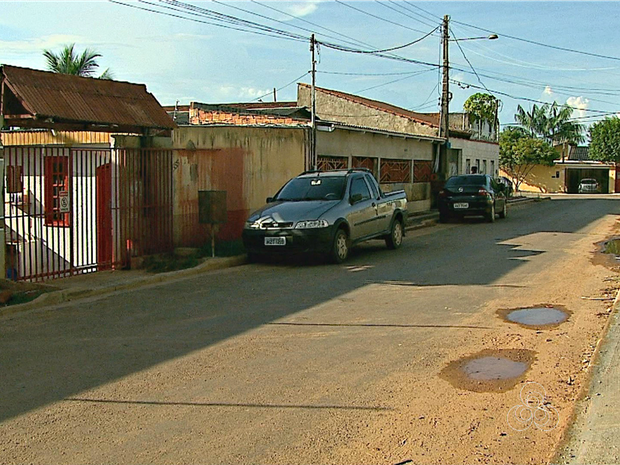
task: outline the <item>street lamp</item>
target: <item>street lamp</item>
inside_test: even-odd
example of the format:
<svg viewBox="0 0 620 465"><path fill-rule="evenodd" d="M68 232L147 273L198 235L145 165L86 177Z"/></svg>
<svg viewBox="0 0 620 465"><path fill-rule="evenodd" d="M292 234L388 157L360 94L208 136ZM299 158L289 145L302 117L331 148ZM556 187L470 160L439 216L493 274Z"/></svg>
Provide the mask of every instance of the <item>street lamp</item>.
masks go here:
<svg viewBox="0 0 620 465"><path fill-rule="evenodd" d="M440 111L439 134L439 138L444 138L444 142L440 149L440 152L435 165L435 172L438 173L442 171L442 160L446 160L447 156L447 151L449 144L449 102L450 98L449 87L449 41L477 40L481 39L486 40L493 40L498 39L498 35L493 33L487 36L465 38L461 39L450 39L449 34L449 16L445 15L443 19L442 30L443 59L442 68L442 90Z"/></svg>

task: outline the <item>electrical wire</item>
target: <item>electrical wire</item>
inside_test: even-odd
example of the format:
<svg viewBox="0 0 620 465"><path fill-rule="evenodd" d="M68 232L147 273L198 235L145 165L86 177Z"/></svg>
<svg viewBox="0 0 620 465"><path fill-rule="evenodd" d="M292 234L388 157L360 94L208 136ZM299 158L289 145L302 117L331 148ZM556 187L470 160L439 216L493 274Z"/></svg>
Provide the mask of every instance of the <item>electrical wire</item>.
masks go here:
<svg viewBox="0 0 620 465"><path fill-rule="evenodd" d="M424 33L421 31L417 29L414 29L410 27L387 19L376 15L338 0L333 0L337 3L366 15L385 22L416 32Z"/></svg>
<svg viewBox="0 0 620 465"><path fill-rule="evenodd" d="M455 38L454 34L452 34L454 38L453 40L457 45L461 53L473 72L476 77L478 81L484 88L488 93L493 94L488 89L481 79L480 76L473 66L472 64L466 55L458 40L458 39ZM452 32L451 29L450 32Z"/></svg>
<svg viewBox="0 0 620 465"><path fill-rule="evenodd" d="M117 0L108 0L109 2L123 6L153 13L170 17L181 19L188 21L204 24L237 31L251 33L259 35L299 41L299 38L281 36L252 30L245 29L238 27L228 26L214 22L192 18L154 9L132 4ZM143 0L138 0L142 3L152 4ZM305 37L303 41L306 41Z"/></svg>
<svg viewBox="0 0 620 465"><path fill-rule="evenodd" d="M418 110L424 108L428 106L427 104L431 101L433 93L439 89L439 83L437 83L426 99L423 103L411 109L414 110Z"/></svg>
<svg viewBox="0 0 620 465"><path fill-rule="evenodd" d="M550 102L545 102L540 100L523 97L519 97L503 92L496 90L491 90L492 93L505 96L515 100L520 100L538 104L547 104ZM584 111L591 112L599 114L607 114L608 111L593 109L589 109L579 108L571 105L565 104L564 106L568 107L574 110ZM479 89L484 89L483 87L461 81L453 80L449 81L453 83L459 85L464 85L472 88Z"/></svg>
<svg viewBox="0 0 620 465"><path fill-rule="evenodd" d="M620 57L617 57L599 54L563 47L547 44L502 33L500 33L497 31L493 31L483 28L466 23L454 20L451 20L455 23L490 33L498 34L504 37L523 42L556 50L579 54L589 56L600 58L613 60L620 61Z"/></svg>
<svg viewBox="0 0 620 465"><path fill-rule="evenodd" d="M384 53L402 49L410 46L420 42L428 37L436 31L440 27L438 26L431 31L427 33L422 37L410 42L405 44L384 49L374 50L367 50L355 49L342 46L321 41L316 42L326 47L335 49L340 51L347 52L362 54L366 54L377 55Z"/></svg>
<svg viewBox="0 0 620 465"><path fill-rule="evenodd" d="M305 23L319 28L338 35L347 39L354 41L355 42L347 42L356 45L362 44L367 46L371 46L370 45L353 37L343 34L332 29L327 28L318 24L298 17L276 8L263 3L259 2L255 0L250 0L251 2L271 10ZM336 1L338 3L342 3L337 0ZM415 31L418 32L423 32L421 31Z"/></svg>
<svg viewBox="0 0 620 465"><path fill-rule="evenodd" d="M380 2L379 0L375 0L375 2L384 7L393 11L397 12L397 13L414 20L426 26L431 27L434 25L429 23L420 19L410 15L400 10L385 3ZM388 2L393 4L400 8L399 4L391 0L387 0Z"/></svg>
<svg viewBox="0 0 620 465"><path fill-rule="evenodd" d="M353 92L355 94L366 92L366 91L381 87L398 82L426 73L433 70L428 69L430 70L424 70L416 73L412 75L400 78L384 83Z"/></svg>
<svg viewBox="0 0 620 465"><path fill-rule="evenodd" d="M295 83L311 72L307 71L287 84L283 86L276 89L276 92L280 92L279 91L284 89ZM252 102L261 100L262 98L272 94L272 92L269 92L256 98L252 100Z"/></svg>

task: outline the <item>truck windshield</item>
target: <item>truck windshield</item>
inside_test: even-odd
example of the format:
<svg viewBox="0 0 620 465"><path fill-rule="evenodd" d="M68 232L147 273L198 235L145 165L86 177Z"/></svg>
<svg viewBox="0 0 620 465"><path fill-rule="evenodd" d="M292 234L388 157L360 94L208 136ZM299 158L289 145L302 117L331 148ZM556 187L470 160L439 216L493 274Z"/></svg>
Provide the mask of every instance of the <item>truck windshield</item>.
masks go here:
<svg viewBox="0 0 620 465"><path fill-rule="evenodd" d="M345 187L345 177L320 177L305 177L293 179L286 184L277 195L276 200L289 201L324 200L339 200L343 198Z"/></svg>

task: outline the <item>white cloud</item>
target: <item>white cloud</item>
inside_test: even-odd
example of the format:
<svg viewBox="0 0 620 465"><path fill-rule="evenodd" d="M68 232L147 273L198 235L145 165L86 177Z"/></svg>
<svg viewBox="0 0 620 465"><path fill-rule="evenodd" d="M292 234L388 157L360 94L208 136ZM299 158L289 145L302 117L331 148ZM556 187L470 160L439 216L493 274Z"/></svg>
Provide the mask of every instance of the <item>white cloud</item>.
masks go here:
<svg viewBox="0 0 620 465"><path fill-rule="evenodd" d="M574 108L576 108L573 112L573 117L582 117L586 116L587 112L585 111L589 106L589 99L583 97L582 95L578 97L570 97L566 100L566 104Z"/></svg>
<svg viewBox="0 0 620 465"><path fill-rule="evenodd" d="M551 86L547 85L543 91L541 95L540 100L544 102L551 103L555 101L556 99L556 95L553 90Z"/></svg>
<svg viewBox="0 0 620 465"><path fill-rule="evenodd" d="M306 1L292 4L286 6L285 10L290 14L297 17L303 17L313 13L318 9L318 4L322 2L319 0L308 0Z"/></svg>
<svg viewBox="0 0 620 465"><path fill-rule="evenodd" d="M74 35L58 34L54 34L45 36L16 41L0 41L0 48L4 54L11 55L20 55L26 53L34 53L41 54L43 49L55 49L73 43L82 43L86 42L86 39L82 37Z"/></svg>
<svg viewBox="0 0 620 465"><path fill-rule="evenodd" d="M253 87L249 87L245 86L241 87L237 87L228 85L224 85L219 87L214 97L218 100L223 101L228 101L243 102L255 99L271 92L272 92L272 89L261 89Z"/></svg>

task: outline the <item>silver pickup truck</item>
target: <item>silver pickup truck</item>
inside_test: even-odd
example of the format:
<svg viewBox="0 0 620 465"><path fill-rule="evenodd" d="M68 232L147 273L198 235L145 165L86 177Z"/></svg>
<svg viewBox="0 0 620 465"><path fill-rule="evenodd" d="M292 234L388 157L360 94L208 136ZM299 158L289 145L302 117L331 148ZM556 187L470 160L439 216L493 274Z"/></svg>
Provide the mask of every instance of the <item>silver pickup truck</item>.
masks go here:
<svg viewBox="0 0 620 465"><path fill-rule="evenodd" d="M292 179L283 186L274 197L268 198L265 206L250 215L243 229L243 241L250 260L255 260L262 254L281 254L317 252L327 254L335 263L342 263L347 257L352 246L363 241L374 239L384 239L388 248L396 249L402 244L407 216L407 198L403 190L383 193L373 175L366 169L329 171L308 171Z"/></svg>

